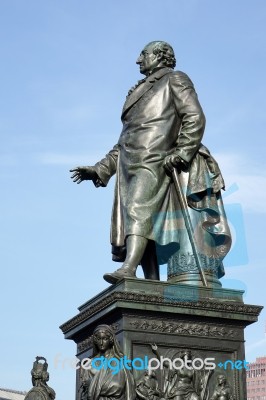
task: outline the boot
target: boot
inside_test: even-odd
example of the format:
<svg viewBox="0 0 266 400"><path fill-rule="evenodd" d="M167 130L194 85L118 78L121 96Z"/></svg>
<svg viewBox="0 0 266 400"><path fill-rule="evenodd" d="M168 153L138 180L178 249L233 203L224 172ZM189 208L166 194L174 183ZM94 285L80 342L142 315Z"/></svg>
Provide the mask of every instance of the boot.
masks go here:
<svg viewBox="0 0 266 400"><path fill-rule="evenodd" d="M103 275L103 278L109 283L114 284L125 278L129 277L130 278L136 278L136 268L132 268L130 265L126 265L124 262L123 266L112 273L107 273Z"/></svg>
<svg viewBox="0 0 266 400"><path fill-rule="evenodd" d="M108 273L104 274L103 278L109 283L114 284L125 278L129 277L132 278L136 278L136 270L143 256L146 247L149 240L141 236L133 235L129 235L126 240L127 254L125 261L121 268L112 273Z"/></svg>

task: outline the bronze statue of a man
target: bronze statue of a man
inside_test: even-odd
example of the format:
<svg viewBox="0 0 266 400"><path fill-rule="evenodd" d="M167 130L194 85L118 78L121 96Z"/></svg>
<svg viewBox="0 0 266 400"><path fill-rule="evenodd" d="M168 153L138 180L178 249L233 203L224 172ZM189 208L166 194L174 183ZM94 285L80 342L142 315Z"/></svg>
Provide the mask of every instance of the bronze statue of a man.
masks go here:
<svg viewBox="0 0 266 400"><path fill-rule="evenodd" d="M117 144L102 160L92 167L78 167L71 170L73 181L79 183L85 180L92 180L96 187L106 186L112 175L116 174L116 181L111 230L111 239L113 260L123 262L122 267L112 273L106 273L103 278L110 283L115 283L126 277L136 277L137 265L142 264L145 278L159 280L159 264L165 263L176 253L181 260L187 257L193 257L185 226L179 199L173 181L172 174L173 168L177 169L186 196L198 250L206 265L206 257L217 270L218 277L223 275L222 260L230 247L230 235L221 201L220 192L224 184L218 165L201 142L205 126L205 118L192 82L185 73L173 70L176 64L174 52L170 45L162 41L154 41L145 46L136 62L145 78L129 91L122 112L123 129Z"/></svg>

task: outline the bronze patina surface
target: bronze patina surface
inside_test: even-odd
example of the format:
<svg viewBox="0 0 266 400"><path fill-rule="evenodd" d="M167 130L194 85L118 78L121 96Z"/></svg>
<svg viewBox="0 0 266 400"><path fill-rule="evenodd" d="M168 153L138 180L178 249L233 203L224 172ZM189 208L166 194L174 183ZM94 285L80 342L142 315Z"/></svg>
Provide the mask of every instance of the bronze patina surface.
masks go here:
<svg viewBox="0 0 266 400"><path fill-rule="evenodd" d="M45 358L37 356L35 362L34 360L32 371L31 369L32 382L33 388L26 394L25 400L54 400L56 396L55 392L52 388L47 385L48 380L49 382L48 364Z"/></svg>
<svg viewBox="0 0 266 400"><path fill-rule="evenodd" d="M110 337L114 336L119 343L123 353L128 359L165 358L161 368L150 371L135 368L131 370L135 380L135 390L131 385L131 399L166 400L246 400L245 377L245 369L243 365L245 359L244 344L244 327L256 322L262 307L243 303L242 291L222 288L202 287L178 283L161 282L152 280L139 280L132 278L126 278L111 286L79 307L79 313L61 326L66 339L72 339L77 344L77 356L81 361L85 358L93 359L103 354L95 349L95 333L102 324L109 324ZM84 383L82 375L78 372L77 381L77 399L86 400L91 400L86 394L86 390L78 390ZM190 369L185 366L175 369L166 361L185 360L185 356L194 369ZM203 360L210 358L215 359L216 368L210 370L203 367L199 368L199 358ZM99 380L98 393L106 380L102 379L102 384ZM115 375L114 386L119 391ZM106 400L110 397L99 397L100 400ZM120 372L124 377L123 368ZM102 376L107 372L103 371Z"/></svg>
<svg viewBox="0 0 266 400"><path fill-rule="evenodd" d="M122 111L123 129L116 145L105 157L94 166L77 167L71 170L73 181L79 183L85 180L92 180L96 187L107 185L110 178L116 173L116 180L111 229L111 239L113 260L123 262L123 266L113 273L104 274L104 279L113 284L126 277L135 277L137 266L142 265L145 278L159 281L159 264L168 263L168 281L199 285L220 285L218 280L224 273L222 261L230 248L231 238L221 198L221 191L224 187L224 182L218 165L202 142L205 125L205 117L193 84L189 77L181 71L173 71L176 63L174 52L171 46L165 42L155 41L145 46L137 60L141 73L145 75L129 92ZM172 176L174 168L177 172L178 179L186 204L185 214Z"/></svg>

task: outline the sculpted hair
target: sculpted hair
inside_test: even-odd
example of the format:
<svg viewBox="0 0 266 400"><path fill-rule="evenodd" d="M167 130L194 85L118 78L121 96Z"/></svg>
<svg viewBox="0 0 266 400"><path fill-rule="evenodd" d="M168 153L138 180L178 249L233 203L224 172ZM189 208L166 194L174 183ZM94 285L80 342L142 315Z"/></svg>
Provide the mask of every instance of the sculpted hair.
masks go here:
<svg viewBox="0 0 266 400"><path fill-rule="evenodd" d="M167 67L174 68L176 65L176 60L173 48L166 42L162 41L155 41L150 43L148 43L153 45L153 53L157 55L157 54L161 54L162 60Z"/></svg>

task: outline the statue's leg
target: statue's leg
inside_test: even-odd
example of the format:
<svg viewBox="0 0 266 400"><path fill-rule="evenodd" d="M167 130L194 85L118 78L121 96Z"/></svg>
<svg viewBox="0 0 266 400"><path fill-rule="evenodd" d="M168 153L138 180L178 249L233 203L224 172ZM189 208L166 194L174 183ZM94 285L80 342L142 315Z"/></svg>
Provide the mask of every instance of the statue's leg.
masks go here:
<svg viewBox="0 0 266 400"><path fill-rule="evenodd" d="M142 266L145 279L158 280L160 280L159 270L159 266L157 260L155 242L150 240L149 240L143 255L141 262L141 266Z"/></svg>
<svg viewBox="0 0 266 400"><path fill-rule="evenodd" d="M141 236L133 235L128 235L126 242L126 246L127 252L125 261L121 268L112 273L107 273L103 276L106 281L113 284L116 283L126 277L131 277L136 278L136 270L142 259L148 242L148 239Z"/></svg>

